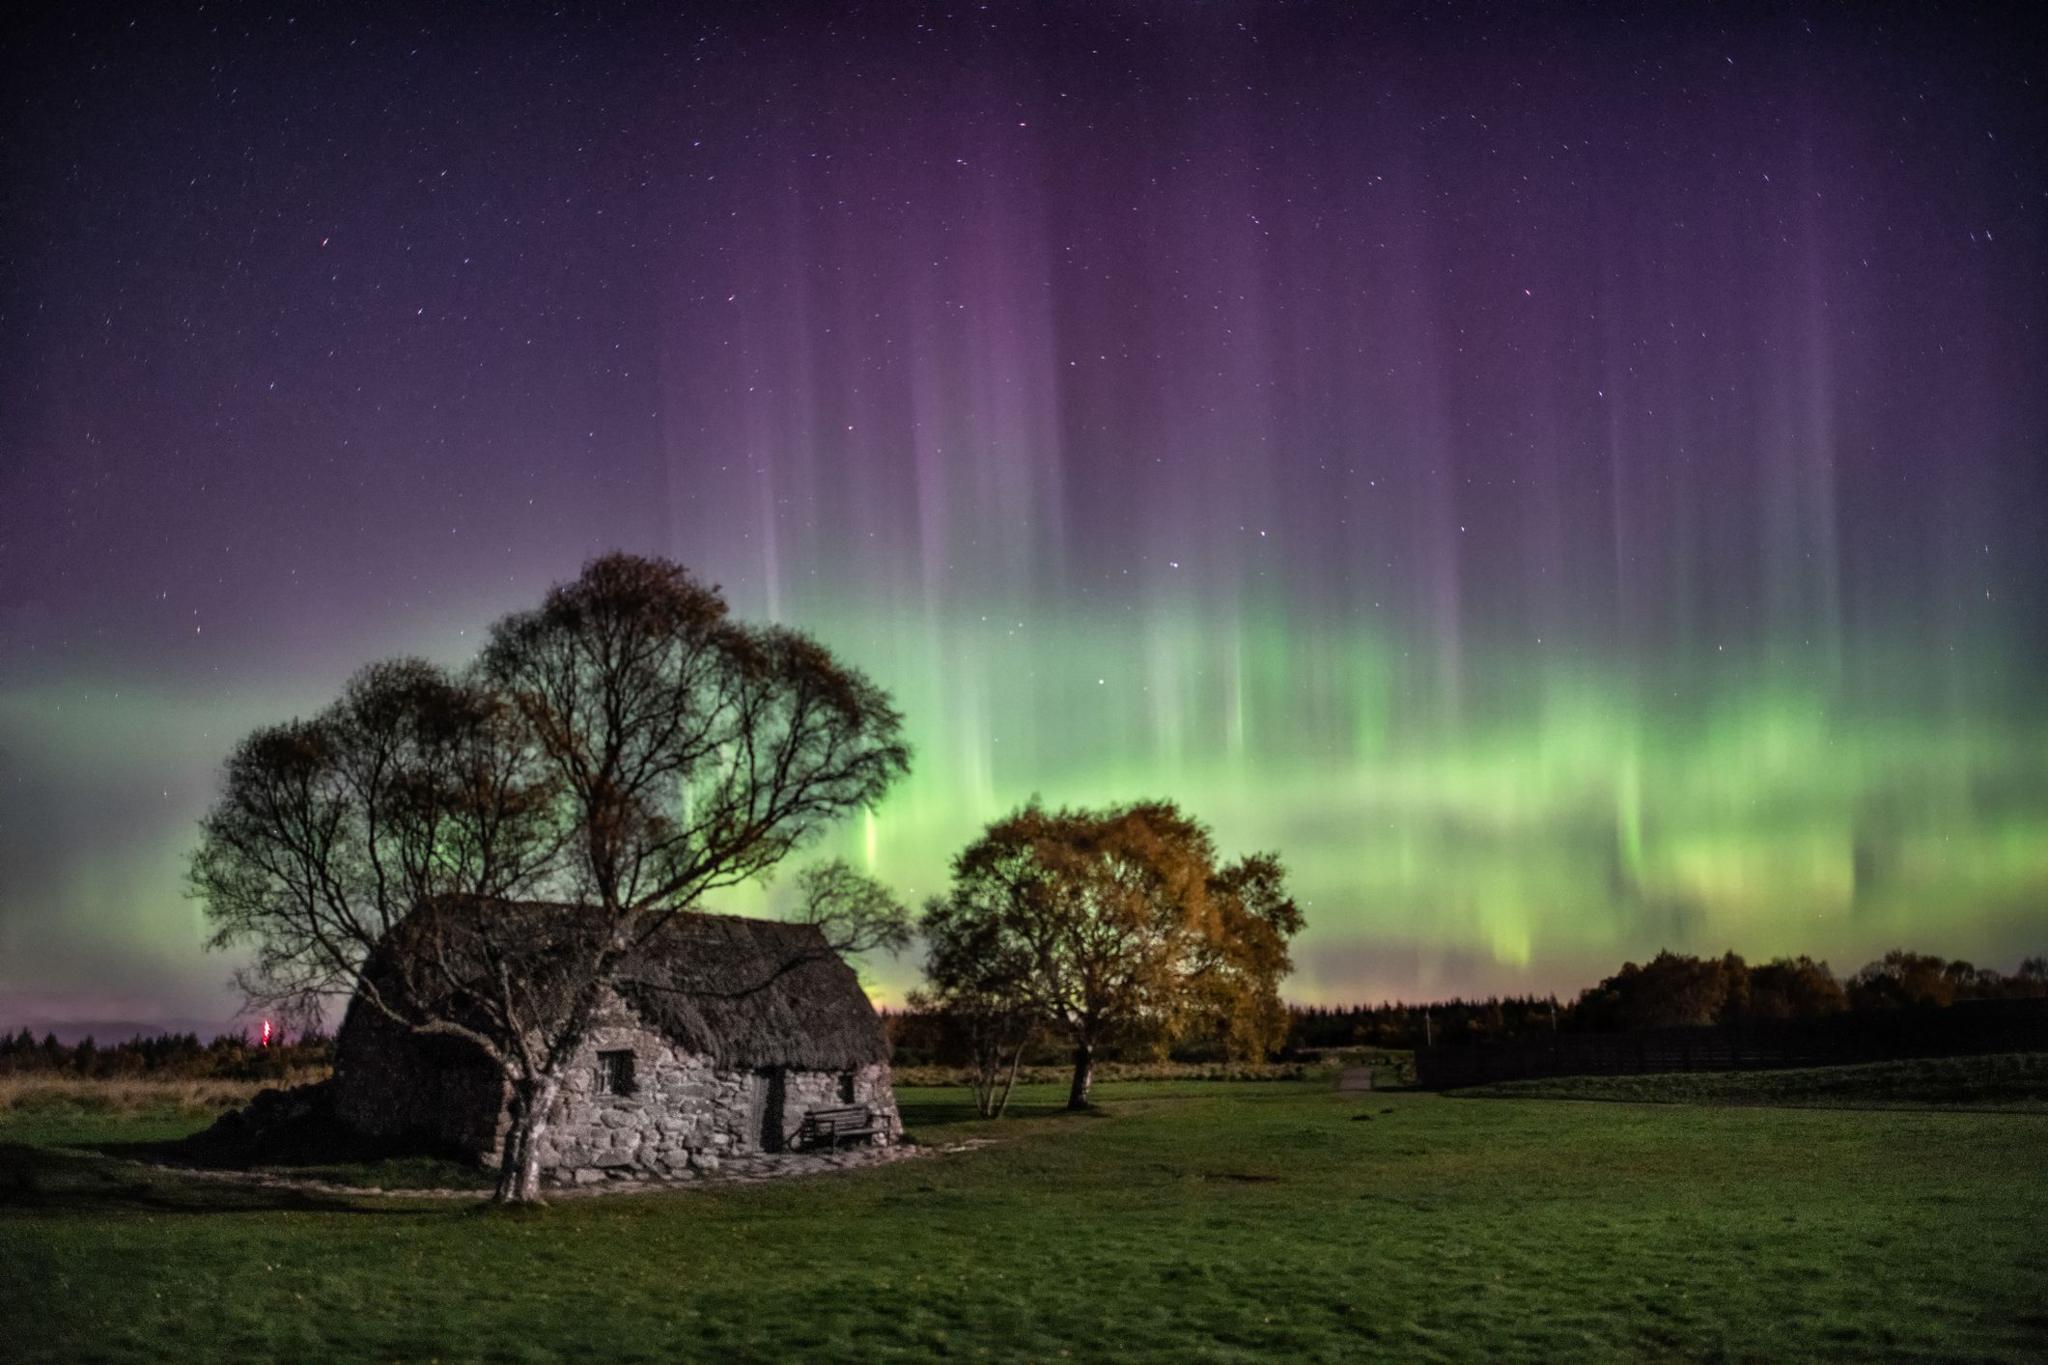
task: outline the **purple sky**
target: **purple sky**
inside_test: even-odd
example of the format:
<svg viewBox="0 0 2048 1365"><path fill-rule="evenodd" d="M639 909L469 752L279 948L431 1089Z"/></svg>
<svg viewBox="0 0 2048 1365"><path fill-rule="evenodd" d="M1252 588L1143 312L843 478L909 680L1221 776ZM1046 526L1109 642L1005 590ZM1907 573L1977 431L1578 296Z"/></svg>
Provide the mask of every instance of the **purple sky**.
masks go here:
<svg viewBox="0 0 2048 1365"><path fill-rule="evenodd" d="M1233 849L1278 846L1312 905L1294 992L1303 998L1577 986L1656 947L1828 952L1845 971L1899 941L2001 964L2048 946L2048 739L2044 436L2042 43L2002 6L1821 8L1086 4L702 9L696 19L479 5L424 21L378 7L44 9L10 50L0 347L0 1021L218 1022L234 1007L177 874L225 749L248 727L318 706L361 661L407 651L461 660L489 621L613 546L671 555L727 588L739 610L812 628L898 695L920 749L912 782L843 844L912 896L937 889L948 852L1017 800L1179 796ZM871 964L885 994L910 979L907 964Z"/></svg>

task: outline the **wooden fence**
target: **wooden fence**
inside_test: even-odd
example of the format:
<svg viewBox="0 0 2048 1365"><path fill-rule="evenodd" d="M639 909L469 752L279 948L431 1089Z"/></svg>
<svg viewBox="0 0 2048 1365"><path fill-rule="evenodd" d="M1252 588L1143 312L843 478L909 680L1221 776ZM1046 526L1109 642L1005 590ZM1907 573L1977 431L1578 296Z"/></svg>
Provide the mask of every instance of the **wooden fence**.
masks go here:
<svg viewBox="0 0 2048 1365"><path fill-rule="evenodd" d="M1532 1077L1783 1068L2016 1051L2048 1051L2048 1000L1967 1001L1950 1006L1850 1013L1817 1020L1755 1022L1715 1027L1680 1028L1622 1033L1556 1033L1505 1041L1445 1045L1415 1050L1417 1083L1424 1088L1445 1089Z"/></svg>

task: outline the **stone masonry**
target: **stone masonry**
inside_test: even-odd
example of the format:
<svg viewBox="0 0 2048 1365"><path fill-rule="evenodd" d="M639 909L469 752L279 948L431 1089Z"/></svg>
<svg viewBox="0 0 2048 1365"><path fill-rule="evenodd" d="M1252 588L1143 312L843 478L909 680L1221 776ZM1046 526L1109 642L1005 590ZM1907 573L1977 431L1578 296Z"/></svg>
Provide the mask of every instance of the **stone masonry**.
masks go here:
<svg viewBox="0 0 2048 1365"><path fill-rule="evenodd" d="M558 1186L594 1186L607 1180L696 1179L732 1163L748 1166L786 1161L809 1111L864 1104L877 1118L873 1147L889 1151L902 1133L891 1087L888 1038L852 969L833 953L815 926L694 913L676 916L620 960L578 1048L562 1071L560 1089L538 1140L542 1178ZM497 1163L511 1122L511 1086L481 1048L461 1038L420 1033L358 999L338 1032L332 1115L365 1136ZM502 944L515 943L514 970L548 981L551 932L588 909L567 904L460 904L428 907L387 934L366 970L374 978L397 981L399 956L428 941L461 966L461 915L489 914ZM407 1003L463 1017L460 998ZM516 958L521 931L530 936L532 962Z"/></svg>
<svg viewBox="0 0 2048 1365"><path fill-rule="evenodd" d="M888 1065L878 1062L850 1072L718 1069L709 1057L689 1052L639 1026L623 1003L613 1002L567 1071L562 1092L540 1146L544 1178L557 1183L591 1183L611 1173L671 1176L687 1171L716 1171L723 1158L787 1151L809 1109L866 1103L877 1114L884 1131L876 1141L885 1146L901 1134ZM630 1095L600 1093L600 1052L631 1051L635 1087Z"/></svg>

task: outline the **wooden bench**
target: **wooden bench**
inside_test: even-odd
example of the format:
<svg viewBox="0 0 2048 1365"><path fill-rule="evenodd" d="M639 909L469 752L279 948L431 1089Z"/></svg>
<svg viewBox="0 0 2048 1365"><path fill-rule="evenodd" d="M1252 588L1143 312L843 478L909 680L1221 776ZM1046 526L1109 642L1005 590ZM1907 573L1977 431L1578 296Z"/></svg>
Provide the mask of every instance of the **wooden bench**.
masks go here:
<svg viewBox="0 0 2048 1365"><path fill-rule="evenodd" d="M865 1105L813 1109L806 1113L797 1135L797 1146L804 1149L826 1144L836 1148L844 1140L865 1139L870 1141L883 1130L872 1110Z"/></svg>

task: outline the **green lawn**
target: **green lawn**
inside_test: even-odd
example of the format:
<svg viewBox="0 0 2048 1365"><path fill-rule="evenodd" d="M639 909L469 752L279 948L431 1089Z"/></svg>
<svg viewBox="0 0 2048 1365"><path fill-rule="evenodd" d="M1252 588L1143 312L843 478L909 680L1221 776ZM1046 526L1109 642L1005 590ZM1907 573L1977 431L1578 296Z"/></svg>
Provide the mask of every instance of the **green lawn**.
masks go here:
<svg viewBox="0 0 2048 1365"><path fill-rule="evenodd" d="M1751 1104L1812 1107L1961 1108L2048 1112L2048 1054L2023 1053L1951 1058L1917 1059L1804 1069L1607 1076L1570 1076L1505 1082L1455 1091L1460 1097L1527 1099L1537 1098L1685 1104Z"/></svg>
<svg viewBox="0 0 2048 1365"><path fill-rule="evenodd" d="M1049 1087L1025 1095L1024 1118L978 1124L960 1091L904 1091L905 1118L928 1143L991 1134L1004 1140L977 1150L808 1181L578 1201L523 1215L445 1204L226 1188L107 1162L85 1145L168 1137L200 1120L16 1115L0 1132L0 1355L39 1360L1090 1359L2042 1359L2048 1350L2048 1115L1840 1111L1336 1094L1327 1082L1105 1086L1099 1115L1060 1116Z"/></svg>

